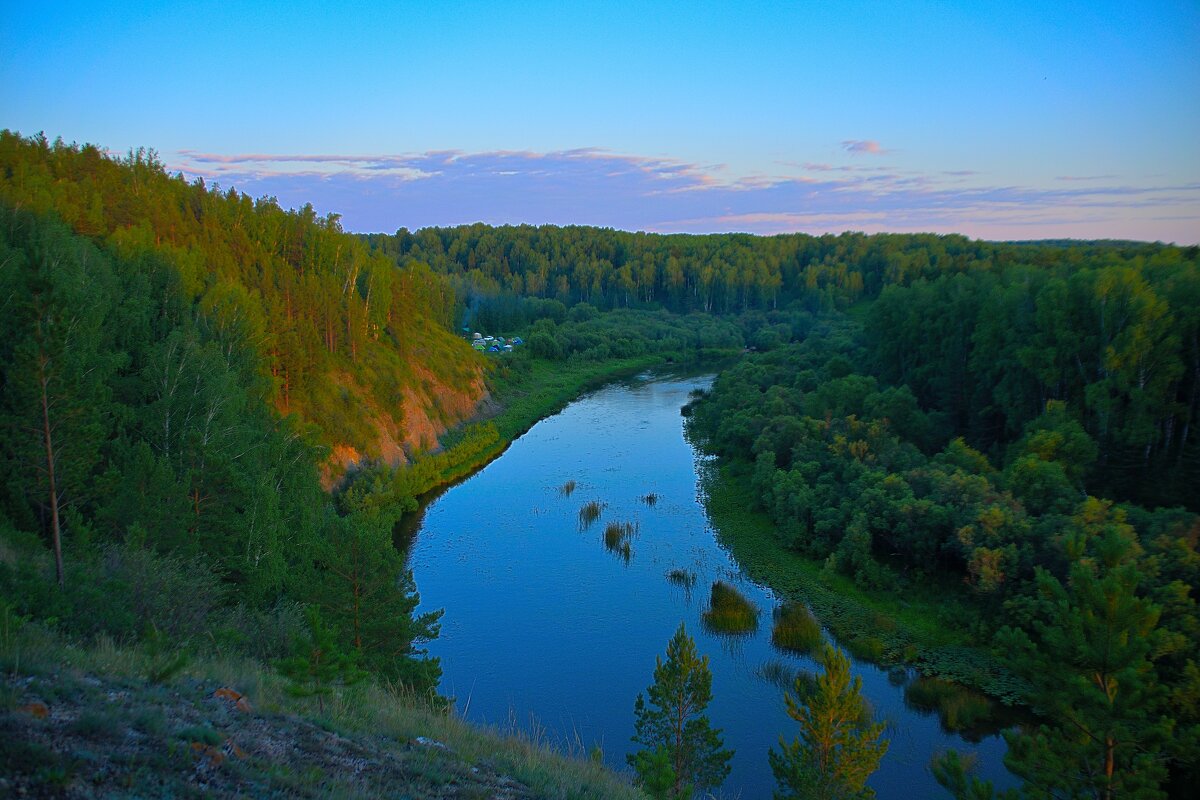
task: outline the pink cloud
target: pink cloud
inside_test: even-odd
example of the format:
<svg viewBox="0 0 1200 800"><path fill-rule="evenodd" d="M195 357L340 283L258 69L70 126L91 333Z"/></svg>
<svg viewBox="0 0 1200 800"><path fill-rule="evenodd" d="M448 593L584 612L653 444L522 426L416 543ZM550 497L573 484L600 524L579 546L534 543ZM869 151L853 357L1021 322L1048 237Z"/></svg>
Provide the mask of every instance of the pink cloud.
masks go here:
<svg viewBox="0 0 1200 800"><path fill-rule="evenodd" d="M1200 183L1120 185L1098 180L1053 188L1004 185L965 185L968 170L920 172L879 166L840 166L809 162L790 164L778 173L737 175L725 167L666 158L611 153L594 147L550 152L506 151L482 152L444 151L382 155L270 154L218 155L188 151L170 167L190 177L204 177L255 196L272 195L287 208L311 202L321 212L339 212L348 231L379 231L472 223L586 224L632 230L703 233L736 230L766 234L791 231L828 232L850 229L958 232L991 238L1088 237L1159 239L1189 243L1199 240Z"/></svg>
<svg viewBox="0 0 1200 800"><path fill-rule="evenodd" d="M883 148L879 143L873 140L845 140L841 143L844 150L854 155L865 154L882 154L888 151Z"/></svg>

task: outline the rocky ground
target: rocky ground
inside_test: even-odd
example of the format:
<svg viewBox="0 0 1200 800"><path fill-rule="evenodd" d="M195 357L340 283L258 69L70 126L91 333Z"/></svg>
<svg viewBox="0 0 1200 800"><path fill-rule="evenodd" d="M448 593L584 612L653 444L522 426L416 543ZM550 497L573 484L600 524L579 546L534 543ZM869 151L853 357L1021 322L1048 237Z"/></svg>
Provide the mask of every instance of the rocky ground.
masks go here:
<svg viewBox="0 0 1200 800"><path fill-rule="evenodd" d="M296 715L261 712L235 689L187 678L167 686L65 671L61 674L5 676L0 682L0 796L85 798L136 797L391 797L423 799L464 798L515 800L537 796L487 763L471 763L442 743L420 736L406 742L383 736L333 730Z"/></svg>

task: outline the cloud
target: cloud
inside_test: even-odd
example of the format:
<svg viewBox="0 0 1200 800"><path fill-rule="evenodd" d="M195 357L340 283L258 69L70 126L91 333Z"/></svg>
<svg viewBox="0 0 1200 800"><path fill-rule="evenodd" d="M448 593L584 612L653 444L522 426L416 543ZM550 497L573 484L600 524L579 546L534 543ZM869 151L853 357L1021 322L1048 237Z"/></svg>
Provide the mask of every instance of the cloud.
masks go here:
<svg viewBox="0 0 1200 800"><path fill-rule="evenodd" d="M841 143L844 150L854 155L865 154L882 154L888 152L877 142L873 140L845 140Z"/></svg>
<svg viewBox="0 0 1200 800"><path fill-rule="evenodd" d="M723 165L703 165L670 158L618 154L593 147L540 153L527 151L435 151L405 154L262 154L225 155L186 151L170 167L257 196L275 196L285 208L311 202L320 213L339 212L348 231L379 231L472 223L588 224L630 230L700 233L734 231L768 234L796 231L822 233L848 230L958 232L985 238L1051 238L1068 237L1158 239L1191 243L1200 239L1200 183L1134 185L1101 180L1037 187L989 184L968 170L919 172L878 166L845 168L812 162L789 164L781 174L736 175Z"/></svg>
<svg viewBox="0 0 1200 800"><path fill-rule="evenodd" d="M1078 182L1115 179L1118 176L1111 174L1102 174L1104 175L1080 176L1069 176L1071 175L1056 176L1055 180L1067 182Z"/></svg>

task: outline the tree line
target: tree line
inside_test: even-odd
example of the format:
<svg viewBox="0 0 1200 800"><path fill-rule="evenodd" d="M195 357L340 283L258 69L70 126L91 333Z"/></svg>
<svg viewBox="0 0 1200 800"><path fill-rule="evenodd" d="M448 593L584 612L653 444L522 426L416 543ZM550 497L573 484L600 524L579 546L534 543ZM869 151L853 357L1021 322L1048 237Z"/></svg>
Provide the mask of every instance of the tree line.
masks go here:
<svg viewBox="0 0 1200 800"><path fill-rule="evenodd" d="M1163 251L1180 252L1185 260L1196 261L1196 249L1131 242L1090 242L1015 244L972 240L960 235L847 233L836 235L787 234L765 237L746 234L649 234L583 226L492 226L476 224L447 228L399 229L394 235L372 234L363 237L374 249L399 263L425 263L439 273L455 277L468 302L503 295L557 300L568 306L584 301L600 309L627 307L659 307L678 312L700 311L725 314L784 308L796 302L809 312L846 308L860 299L875 299L886 286L902 286L951 274L1002 273L1020 264L1053 271L1099 260L1142 262Z"/></svg>
<svg viewBox="0 0 1200 800"><path fill-rule="evenodd" d="M901 594L915 585L948 581L964 586L978 614L970 624L974 639L991 646L1022 682L1011 694L1039 713L1039 725L1010 736L1008 766L1026 781L1023 797L1164 797L1167 785L1191 786L1200 755L1200 716L1197 712L1200 616L1195 599L1200 518L1181 506L1196 506L1195 485L1163 471L1154 495L1172 506L1149 508L1104 498L1113 467L1103 457L1119 418L1109 404L1107 428L1096 428L1087 410L1099 393L1094 387L1080 398L1044 396L1040 412L979 432L978 413L997 414L998 401L983 405L989 390L1002 399L1006 380L1020 382L1019 367L971 378L971 344L981 348L996 321L979 311L965 315L921 296L943 292L1003 305L1009 292L986 275L886 291L866 315L866 327L846 318L820 321L803 341L750 357L718 376L710 393L690 406L691 430L749 481L785 543L865 586ZM1057 329L1061 345L1018 340L1022 327L1005 331L1010 351L1039 364L1070 346L1089 335L1083 320ZM941 777L962 796L985 796L990 789L955 771L961 764L949 761ZM1153 408L1153 369L1147 364L1142 390L1129 394L1131 408ZM1114 357L1125 334L1109 326L1108 367L1112 373L1127 362ZM1193 264L1162 269L1174 287L1195 279ZM1134 470L1123 494L1137 496L1144 479ZM1102 279L1081 268L1076 285L1091 286ZM1191 315L1196 309L1167 306L1157 314ZM1004 370L1004 364L985 363L980 351L975 368ZM985 453L966 440L973 435L991 444ZM961 373L949 373L952 357L965 358ZM1146 349L1154 344L1153 336L1136 334ZM913 385L899 380L904 375L924 377ZM1124 324L1137 325L1138 315L1128 313Z"/></svg>

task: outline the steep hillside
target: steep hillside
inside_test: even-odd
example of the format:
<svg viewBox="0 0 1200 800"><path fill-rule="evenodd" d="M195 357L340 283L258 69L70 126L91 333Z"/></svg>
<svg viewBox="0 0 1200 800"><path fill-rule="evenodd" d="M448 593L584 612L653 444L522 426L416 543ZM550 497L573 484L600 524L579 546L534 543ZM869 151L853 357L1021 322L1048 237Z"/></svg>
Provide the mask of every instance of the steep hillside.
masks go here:
<svg viewBox="0 0 1200 800"><path fill-rule="evenodd" d="M435 443L437 434L472 414L485 393L481 360L449 330L455 297L446 280L416 263L400 268L341 231L337 216L318 217L309 205L297 212L283 211L272 198L257 199L168 175L153 152L139 151L117 160L91 145L80 147L0 131L0 202L16 209L60 217L73 230L127 261L158 259L170 267L170 290L201 317L252 352L266 398L282 415L293 415L316 431L318 441L329 449L323 477L327 487L350 465L368 458L398 464Z"/></svg>

